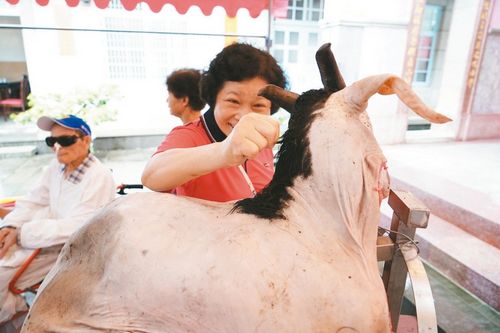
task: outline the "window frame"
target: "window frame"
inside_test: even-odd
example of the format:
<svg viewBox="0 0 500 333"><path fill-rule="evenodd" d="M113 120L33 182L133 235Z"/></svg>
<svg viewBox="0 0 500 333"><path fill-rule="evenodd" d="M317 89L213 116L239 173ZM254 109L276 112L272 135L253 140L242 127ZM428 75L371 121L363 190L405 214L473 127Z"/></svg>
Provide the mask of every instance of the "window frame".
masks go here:
<svg viewBox="0 0 500 333"><path fill-rule="evenodd" d="M422 22L422 26L419 35L419 40L416 52L414 72L412 82L412 84L419 86L428 86L431 84L432 80L431 80L433 73L438 41L440 31L443 18L444 7L440 5L426 4L424 14L424 20L426 11L433 10L431 20L436 20L435 24L432 24L432 29L425 29L425 22ZM422 39L428 37L432 38L430 46L422 46ZM428 62L426 69L422 70L418 68L419 63L424 61ZM419 57L421 51L429 50L429 54L427 58ZM425 80L421 81L416 79L419 74L425 74Z"/></svg>

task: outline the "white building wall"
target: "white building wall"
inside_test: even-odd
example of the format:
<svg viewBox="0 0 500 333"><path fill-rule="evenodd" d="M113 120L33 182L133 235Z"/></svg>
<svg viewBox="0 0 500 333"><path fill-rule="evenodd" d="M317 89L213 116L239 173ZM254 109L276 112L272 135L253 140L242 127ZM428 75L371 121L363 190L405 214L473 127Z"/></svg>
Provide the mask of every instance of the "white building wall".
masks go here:
<svg viewBox="0 0 500 333"><path fill-rule="evenodd" d="M321 44L320 42L321 34L318 22L300 22L289 20L276 20L273 26L273 31L282 31L286 32L285 42L287 45L280 47L274 42L271 54L277 48L283 49L284 53L285 61L280 64L284 69L290 84L290 90L299 93L312 89L316 89L321 87L321 80L315 60L315 53ZM288 36L291 32L298 33L299 38L298 45L288 45ZM292 63L288 60L288 52L292 50L297 51L297 62ZM314 33L318 35L317 43L311 45L308 40L309 33Z"/></svg>
<svg viewBox="0 0 500 333"><path fill-rule="evenodd" d="M446 115L455 121L445 124L441 124L437 126L431 125L431 131L433 135L449 137L455 137L458 131L459 126L466 81L468 65L468 61L474 36L476 22L479 9L479 0L455 0L453 7L453 17L451 23L449 32L441 84L440 95L437 102L436 111Z"/></svg>
<svg viewBox="0 0 500 333"><path fill-rule="evenodd" d="M88 4L81 2L76 8L69 8L65 2L51 1L49 5L42 6L30 1L21 1L16 5L0 4L0 15L19 17L22 26L85 29L139 30L162 32L172 32L180 34L145 34L118 32L60 31L52 30L22 30L22 36L32 91L34 94L53 92L70 94L76 90L96 88L102 85L111 84L119 86L120 93L118 122L100 124L96 135L155 133L165 133L180 123L178 118L170 116L166 102L165 78L168 73L181 67L206 68L211 60L224 46L225 38L221 36L186 35L185 33L204 34L224 34L226 13L222 7L216 7L210 16L205 16L198 7L193 6L184 14L179 14L172 5L165 5L159 13L154 13L144 4L141 10L130 11L108 8L104 10L96 8L92 1ZM238 34L263 36L267 35L267 13L263 12L257 19L251 18L245 8L238 12ZM118 76L110 72L111 67L109 47L110 40L119 41L122 51L127 48L134 52L124 52L124 65L134 64L138 74ZM265 48L264 38L241 38L259 47Z"/></svg>
<svg viewBox="0 0 500 333"><path fill-rule="evenodd" d="M0 29L0 83L7 82L16 82L20 81L23 75L27 73L24 48L22 41L22 32L18 30L6 29ZM19 25L19 17L9 16L7 12L3 12L0 6L0 24L5 25ZM0 94L4 98L3 94Z"/></svg>
<svg viewBox="0 0 500 333"><path fill-rule="evenodd" d="M110 83L120 85L122 96L118 123L105 125L133 134L136 128L141 132L166 132L180 122L168 114L164 81L167 74L176 68L185 67L205 68L216 53L222 49L225 39L220 37L176 35L113 33L125 40L125 47L132 46L142 51L137 54L144 73L135 77L114 77L110 72L109 33L64 31L23 30L22 34L29 73L33 92L56 91L68 91ZM297 92L320 87L320 80L313 53L323 42L330 42L347 84L370 75L385 73L402 74L408 27L413 4L413 0L325 0L324 19L313 24L288 20L274 20L274 29L292 29L300 32L298 62L284 64L292 89ZM166 5L160 13L153 13L146 7L132 12L109 9L101 10L82 2L75 8L70 8L63 2L51 2L46 8L28 1L21 1L16 6L0 3L0 15L20 16L22 25L97 29L102 28L132 29L154 31L192 32L221 34L225 32L225 10L218 6L208 18L195 6L181 16L172 5ZM457 120L460 114L466 66L477 13L479 0L455 0L451 20L445 56L440 66L441 88L438 95L429 93L428 97L439 111ZM394 96L375 96L370 101L368 109L376 135L381 143L402 142L406 131L406 114L398 113L398 99ZM243 8L238 14L238 33L263 36L267 35L267 12L263 11L255 20ZM453 134L458 121L446 126L440 125L435 129ZM319 36L317 45L310 45L306 37L309 32L317 32ZM264 38L239 38L247 41L264 48ZM112 25L104 23L111 18L115 21Z"/></svg>
<svg viewBox="0 0 500 333"><path fill-rule="evenodd" d="M325 4L325 15L322 27L322 41L332 42L332 48L345 80L348 85L367 76L386 73L391 73L401 76L406 47L407 33L407 26L411 16L412 0L386 0L380 1L358 0L352 1L346 0L330 1ZM398 99L394 96L384 96L376 95L370 101L368 110L376 136L380 143L394 143L403 141L406 128L406 115L398 112Z"/></svg>
<svg viewBox="0 0 500 333"><path fill-rule="evenodd" d="M7 29L3 30L3 28L0 32L0 61L4 61L8 62L15 61L25 61L24 52L22 43L22 39L20 37L21 32ZM19 20L15 17L3 16L0 19L0 23L5 24L19 24Z"/></svg>

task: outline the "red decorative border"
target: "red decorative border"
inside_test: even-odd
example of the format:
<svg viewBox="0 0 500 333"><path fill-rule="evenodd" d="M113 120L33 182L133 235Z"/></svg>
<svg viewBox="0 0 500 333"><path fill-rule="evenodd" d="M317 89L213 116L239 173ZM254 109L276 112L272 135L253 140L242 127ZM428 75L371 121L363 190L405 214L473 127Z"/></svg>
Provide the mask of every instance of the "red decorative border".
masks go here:
<svg viewBox="0 0 500 333"><path fill-rule="evenodd" d="M237 12L240 8L246 8L249 12L251 17L258 17L263 10L269 10L269 0L194 0L190 1L186 0L120 0L124 8L129 11L134 10L137 5L142 2L146 3L155 14L160 11L166 3L173 5L180 14L185 14L191 6L195 6L199 7L204 15L210 15L216 6L222 7L226 10L227 16L232 17L236 16ZM272 0L273 8L273 15L277 17L283 17L283 12L286 17L286 12L288 0ZM110 0L93 0L98 8L104 9L108 7ZM65 0L68 6L75 7L79 4L80 0ZM46 6L50 0L35 0L39 5ZM5 0L13 5L17 4L21 0Z"/></svg>

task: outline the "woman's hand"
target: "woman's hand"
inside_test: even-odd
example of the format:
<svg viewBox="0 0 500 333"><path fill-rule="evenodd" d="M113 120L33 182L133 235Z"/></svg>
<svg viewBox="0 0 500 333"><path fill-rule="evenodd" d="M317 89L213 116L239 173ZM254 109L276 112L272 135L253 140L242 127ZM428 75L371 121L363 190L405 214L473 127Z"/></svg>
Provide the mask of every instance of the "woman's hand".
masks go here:
<svg viewBox="0 0 500 333"><path fill-rule="evenodd" d="M227 166L235 166L243 164L245 160L255 158L259 152L266 148L272 148L276 143L279 137L280 125L278 121L270 116L253 113L248 113L241 118L229 135L222 143L222 152Z"/></svg>
<svg viewBox="0 0 500 333"><path fill-rule="evenodd" d="M17 243L17 236L18 232L16 228L7 227L3 227L5 228L0 229L0 259L4 257L7 252L10 248L12 246Z"/></svg>
<svg viewBox="0 0 500 333"><path fill-rule="evenodd" d="M168 191L191 180L219 169L243 164L245 160L254 158L257 154L265 148L272 148L279 137L279 122L270 116L250 113L243 116L226 139L221 142L189 148L179 148L166 150L153 156L146 166L142 176L142 182L145 186L154 191Z"/></svg>

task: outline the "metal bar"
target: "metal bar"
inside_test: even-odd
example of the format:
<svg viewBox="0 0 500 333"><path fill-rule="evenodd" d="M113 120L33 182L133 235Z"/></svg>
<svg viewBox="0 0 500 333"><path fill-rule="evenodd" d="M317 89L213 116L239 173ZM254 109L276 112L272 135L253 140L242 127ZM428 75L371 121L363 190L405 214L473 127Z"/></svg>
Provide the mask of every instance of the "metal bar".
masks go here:
<svg viewBox="0 0 500 333"><path fill-rule="evenodd" d="M182 32L161 31L147 30L128 30L106 29L75 28L44 27L18 25L0 24L0 29L10 29L33 30L63 31L90 32L100 32L123 33L152 34L167 35L180 35L184 36L186 35L199 36L222 37L234 37L255 38L259 38L266 39L267 37L263 35L254 35L232 34L204 33Z"/></svg>
<svg viewBox="0 0 500 333"><path fill-rule="evenodd" d="M377 260L380 261L389 261L393 258L394 252L394 243L392 239L388 236L378 236L377 241Z"/></svg>
<svg viewBox="0 0 500 333"><path fill-rule="evenodd" d="M421 333L437 333L437 320L433 296L429 281L424 267L418 256L416 247L412 244L406 243L400 247L410 278L414 295L417 318L418 332Z"/></svg>
<svg viewBox="0 0 500 333"><path fill-rule="evenodd" d="M268 17L267 36L265 40L266 48L267 52L270 52L270 49L272 45L271 42L271 33L272 13L272 8L273 0L268 0Z"/></svg>
<svg viewBox="0 0 500 333"><path fill-rule="evenodd" d="M387 281L387 295L389 308L393 330L397 331L403 297L406 284L407 272L404 258L400 251L396 251L392 260L392 262L387 262L389 271L386 277ZM395 243L400 244L409 240L402 235L403 234L413 239L415 234L415 227L409 227L403 223L399 223L399 227L397 231L401 233L396 235ZM386 273L386 269L384 266L384 273Z"/></svg>
<svg viewBox="0 0 500 333"><path fill-rule="evenodd" d="M382 279L387 293L388 293L389 283L389 279L391 274L392 266L392 258L391 258L387 260L386 261L384 265ZM395 213L393 213L391 223L391 230L396 230L396 232L399 228L399 219ZM389 235L389 236L393 242L394 244L396 240L396 234L393 233ZM394 195L395 194L391 191L390 195Z"/></svg>
<svg viewBox="0 0 500 333"><path fill-rule="evenodd" d="M393 214L391 222L391 231L394 231L388 236L395 246L398 245L398 250L393 250L394 256L385 261L382 279L386 289L389 309L391 318L392 328L395 332L397 331L408 271L411 267L414 275L413 279L420 283L421 270L419 269L418 264L411 262L408 269L407 259L404 255L402 248L411 247L415 252L415 256L408 254L408 258L413 257L417 257L416 248L411 242L414 239L416 228L424 228L427 226L430 213L429 209L409 192L391 190L389 197L389 205L393 210ZM428 300L427 298L430 293L430 289L427 291L424 286L422 291L417 291L426 297L417 304L417 321L419 313L423 318L421 324L419 320L419 332L436 332L431 330L424 330L424 328L432 327L433 323L432 318L435 320L435 313L433 303L432 307L427 304ZM423 299L420 295L415 298ZM388 242L384 240L384 246ZM433 329L438 328L435 324ZM425 307L420 310L419 307Z"/></svg>

